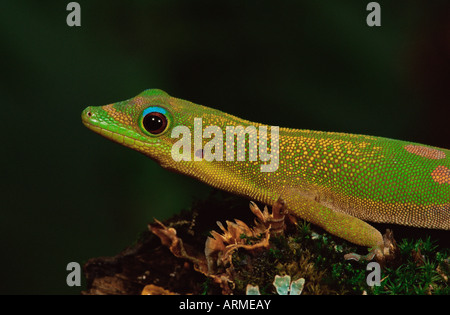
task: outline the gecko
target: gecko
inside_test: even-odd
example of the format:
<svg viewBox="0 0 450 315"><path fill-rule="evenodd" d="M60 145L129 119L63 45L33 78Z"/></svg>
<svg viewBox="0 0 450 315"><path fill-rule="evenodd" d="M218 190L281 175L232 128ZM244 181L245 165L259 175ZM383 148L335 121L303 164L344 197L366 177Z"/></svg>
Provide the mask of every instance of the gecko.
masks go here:
<svg viewBox="0 0 450 315"><path fill-rule="evenodd" d="M332 234L355 244L369 248L369 254L363 257L368 260L375 258L381 262L388 253L381 233L367 222L389 223L431 229L450 230L450 150L411 142L373 136L286 128L272 129L271 136L278 133L266 143L267 151L271 151L274 161L255 159L225 159L226 149L234 149L235 144L231 142L239 138L249 140L242 145L244 155L250 157L255 145L262 145L263 134L254 135L254 131L265 125L239 118L218 110L173 97L160 89L148 89L131 99L102 106L89 106L82 113L82 123L91 130L113 141L142 153L160 164L163 168L195 178L213 187L269 205L274 205L280 197L284 201L288 213L318 226ZM231 137L219 134L234 126L236 133ZM197 128L201 135L185 135L179 131L192 132ZM207 158L202 150L206 149L208 142L212 157ZM262 166L268 166L269 162L275 165L267 171L262 171ZM212 125L214 132L203 134ZM237 152L231 152L229 157L236 157ZM181 139L190 136L196 139ZM182 151L182 156L173 154Z"/></svg>

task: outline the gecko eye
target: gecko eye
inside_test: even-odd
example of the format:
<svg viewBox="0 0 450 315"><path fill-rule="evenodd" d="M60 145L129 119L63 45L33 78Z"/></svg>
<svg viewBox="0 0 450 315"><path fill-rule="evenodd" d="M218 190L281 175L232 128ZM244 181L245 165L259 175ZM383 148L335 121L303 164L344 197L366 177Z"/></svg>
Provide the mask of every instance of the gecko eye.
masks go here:
<svg viewBox="0 0 450 315"><path fill-rule="evenodd" d="M169 111L163 107L159 106L151 106L144 109L139 119L139 123L142 131L146 134L150 136L159 136L169 129L172 119L172 117Z"/></svg>
<svg viewBox="0 0 450 315"><path fill-rule="evenodd" d="M166 128L168 124L168 122L166 116L159 112L150 112L143 117L142 124L145 130L150 133L156 135L162 133Z"/></svg>

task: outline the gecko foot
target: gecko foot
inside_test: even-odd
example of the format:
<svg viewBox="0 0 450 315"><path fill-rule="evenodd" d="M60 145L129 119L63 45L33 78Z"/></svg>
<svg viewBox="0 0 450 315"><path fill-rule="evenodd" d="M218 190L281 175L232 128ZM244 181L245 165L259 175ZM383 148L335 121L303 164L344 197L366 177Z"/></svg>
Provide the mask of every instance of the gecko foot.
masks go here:
<svg viewBox="0 0 450 315"><path fill-rule="evenodd" d="M360 255L355 253L351 253L344 255L344 260L369 261L375 259L381 266L385 266L387 264L392 265L397 260L399 251L397 244L393 236L393 231L388 228L383 236L383 242L384 242L383 246L377 246L371 249L367 255Z"/></svg>
<svg viewBox="0 0 450 315"><path fill-rule="evenodd" d="M373 249L366 255L361 255L354 253L345 254L344 257L345 260L365 261L370 261L375 257L378 255L376 254L380 255L381 250L378 248L374 249Z"/></svg>

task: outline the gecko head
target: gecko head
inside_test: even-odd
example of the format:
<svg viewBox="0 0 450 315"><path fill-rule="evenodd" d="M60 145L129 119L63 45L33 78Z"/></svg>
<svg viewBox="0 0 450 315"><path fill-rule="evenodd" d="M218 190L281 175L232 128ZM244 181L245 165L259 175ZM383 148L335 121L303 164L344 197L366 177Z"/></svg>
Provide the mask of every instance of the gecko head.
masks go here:
<svg viewBox="0 0 450 315"><path fill-rule="evenodd" d="M92 106L86 108L82 113L82 120L85 126L97 133L113 141L135 150L144 154L155 160L165 167L169 167L174 165L171 154L172 146L178 140L171 137L171 133L173 128L179 125L183 125L189 128L193 127L193 121L189 117L196 114L201 115L205 107L178 99L172 97L163 91L156 89L150 89L144 91L132 99L103 106L94 107Z"/></svg>

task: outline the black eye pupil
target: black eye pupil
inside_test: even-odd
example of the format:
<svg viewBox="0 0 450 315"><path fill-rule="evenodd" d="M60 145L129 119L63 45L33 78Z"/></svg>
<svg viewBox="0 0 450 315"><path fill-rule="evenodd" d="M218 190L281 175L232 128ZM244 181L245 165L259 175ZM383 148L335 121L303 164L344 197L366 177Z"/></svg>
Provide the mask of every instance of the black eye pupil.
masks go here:
<svg viewBox="0 0 450 315"><path fill-rule="evenodd" d="M143 119L142 123L145 130L153 134L157 134L161 133L166 129L167 125L167 118L162 114L158 112L151 112L153 113L148 113Z"/></svg>

